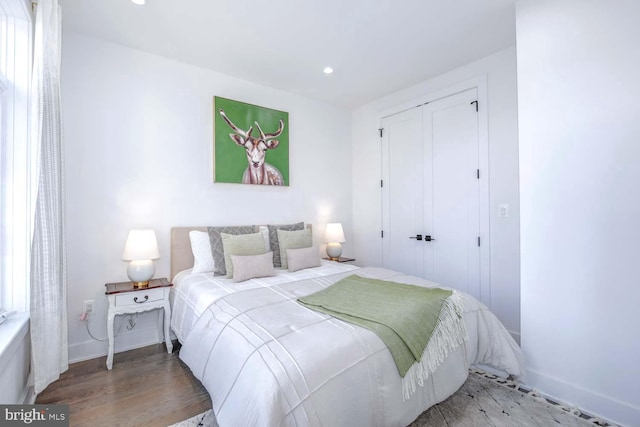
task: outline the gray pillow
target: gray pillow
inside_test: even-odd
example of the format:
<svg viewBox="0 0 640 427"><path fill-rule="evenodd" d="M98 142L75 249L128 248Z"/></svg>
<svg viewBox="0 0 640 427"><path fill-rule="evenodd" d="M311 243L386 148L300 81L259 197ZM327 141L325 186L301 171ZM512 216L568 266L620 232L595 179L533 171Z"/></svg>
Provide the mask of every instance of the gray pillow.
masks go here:
<svg viewBox="0 0 640 427"><path fill-rule="evenodd" d="M280 248L281 265L283 269L288 269L287 254L287 249L307 248L312 246L312 235L311 230L297 230L293 231L281 230L277 230Z"/></svg>
<svg viewBox="0 0 640 427"><path fill-rule="evenodd" d="M232 265L233 263L233 281L238 282L260 277L266 277L275 276L276 272L273 265L272 258L273 254L270 251L260 255L240 256L242 255L231 255Z"/></svg>
<svg viewBox="0 0 640 427"><path fill-rule="evenodd" d="M321 264L319 252L317 246L308 247L295 249L286 249L288 269L291 273L302 269L321 266Z"/></svg>
<svg viewBox="0 0 640 427"><path fill-rule="evenodd" d="M211 243L211 247L215 268L215 275L226 275L226 268L224 260L224 250L222 240L220 234L223 233L237 235L255 233L256 231L255 226L226 226L222 227L208 227L207 229Z"/></svg>
<svg viewBox="0 0 640 427"><path fill-rule="evenodd" d="M256 255L266 253L263 235L262 233L258 232L259 233L235 235L221 233L221 238L223 243L224 253L224 261L226 268L226 278L233 278L233 263L231 257L233 255Z"/></svg>
<svg viewBox="0 0 640 427"><path fill-rule="evenodd" d="M298 230L304 230L304 222L300 222L293 224L267 225L269 231L269 235L271 251L273 251L273 263L275 267L281 267L281 257L278 237L277 230L285 230L289 231Z"/></svg>

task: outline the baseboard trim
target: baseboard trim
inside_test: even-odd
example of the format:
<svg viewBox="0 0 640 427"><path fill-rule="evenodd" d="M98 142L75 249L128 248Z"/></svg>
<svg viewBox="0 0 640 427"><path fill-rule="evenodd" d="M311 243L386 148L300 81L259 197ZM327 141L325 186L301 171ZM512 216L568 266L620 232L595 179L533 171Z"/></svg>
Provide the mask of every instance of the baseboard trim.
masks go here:
<svg viewBox="0 0 640 427"><path fill-rule="evenodd" d="M162 337L158 336L157 331L146 329L117 336L115 340L114 353L117 353L143 347L154 344L164 342ZM108 341L90 340L69 345L69 363L75 363L100 357L106 356L108 352Z"/></svg>
<svg viewBox="0 0 640 427"><path fill-rule="evenodd" d="M630 426L635 425L640 418L640 408L618 400L558 379L554 378L535 370L530 369L526 369L527 381L526 385L532 388L542 394L554 399L575 407L586 413L605 419L623 426Z"/></svg>

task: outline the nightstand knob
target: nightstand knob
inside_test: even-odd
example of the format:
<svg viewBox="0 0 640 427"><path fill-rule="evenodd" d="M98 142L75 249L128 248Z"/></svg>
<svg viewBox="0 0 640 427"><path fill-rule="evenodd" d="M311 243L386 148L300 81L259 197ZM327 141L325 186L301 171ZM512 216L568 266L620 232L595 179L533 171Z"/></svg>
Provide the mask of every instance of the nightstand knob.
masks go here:
<svg viewBox="0 0 640 427"><path fill-rule="evenodd" d="M138 297L134 297L134 302L138 303L140 304L145 302L148 301L148 295L145 295L144 300L140 301L138 301Z"/></svg>

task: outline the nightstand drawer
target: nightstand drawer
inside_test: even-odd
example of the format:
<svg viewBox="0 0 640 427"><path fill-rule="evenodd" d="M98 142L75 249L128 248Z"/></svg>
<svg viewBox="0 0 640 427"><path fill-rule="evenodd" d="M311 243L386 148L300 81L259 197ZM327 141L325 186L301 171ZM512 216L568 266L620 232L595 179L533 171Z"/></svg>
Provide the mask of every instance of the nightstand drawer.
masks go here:
<svg viewBox="0 0 640 427"><path fill-rule="evenodd" d="M143 305L150 302L155 301L162 300L164 297L164 289L151 289L147 290L142 290L134 292L130 292L115 296L115 306L136 305Z"/></svg>

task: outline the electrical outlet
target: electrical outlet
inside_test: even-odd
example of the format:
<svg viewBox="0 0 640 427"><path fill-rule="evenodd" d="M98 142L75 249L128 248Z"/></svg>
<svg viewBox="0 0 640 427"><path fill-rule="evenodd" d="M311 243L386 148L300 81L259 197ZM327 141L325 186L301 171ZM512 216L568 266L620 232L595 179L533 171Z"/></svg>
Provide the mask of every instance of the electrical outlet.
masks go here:
<svg viewBox="0 0 640 427"><path fill-rule="evenodd" d="M95 300L88 300L84 301L84 313L90 313L93 311L94 303L95 305Z"/></svg>

